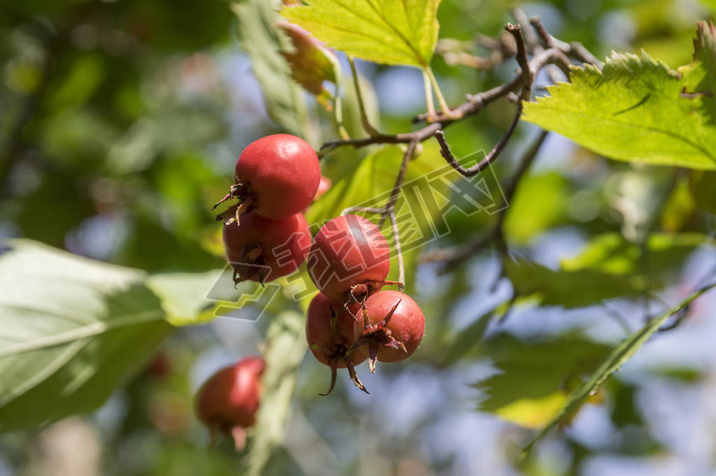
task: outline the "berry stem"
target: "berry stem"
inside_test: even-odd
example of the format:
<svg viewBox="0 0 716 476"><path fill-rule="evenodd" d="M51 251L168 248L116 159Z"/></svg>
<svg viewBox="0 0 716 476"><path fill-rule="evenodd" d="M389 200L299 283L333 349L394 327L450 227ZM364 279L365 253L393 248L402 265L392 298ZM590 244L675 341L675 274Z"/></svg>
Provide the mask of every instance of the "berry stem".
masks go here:
<svg viewBox="0 0 716 476"><path fill-rule="evenodd" d="M221 432L219 426L215 424L214 424L209 427L209 443L208 445L210 449L211 449L215 448L218 442L218 436Z"/></svg>
<svg viewBox="0 0 716 476"><path fill-rule="evenodd" d="M437 115L434 107L433 98L433 93L431 87L430 79L427 74L426 70L424 68L423 73L423 77L425 96L426 100L427 114L428 122Z"/></svg>
<svg viewBox="0 0 716 476"><path fill-rule="evenodd" d="M447 118L455 120L461 117L459 113L452 111L448 105L443 95L439 85L437 81L431 68L429 67L424 69L424 73L431 85L433 90L434 90L443 115Z"/></svg>

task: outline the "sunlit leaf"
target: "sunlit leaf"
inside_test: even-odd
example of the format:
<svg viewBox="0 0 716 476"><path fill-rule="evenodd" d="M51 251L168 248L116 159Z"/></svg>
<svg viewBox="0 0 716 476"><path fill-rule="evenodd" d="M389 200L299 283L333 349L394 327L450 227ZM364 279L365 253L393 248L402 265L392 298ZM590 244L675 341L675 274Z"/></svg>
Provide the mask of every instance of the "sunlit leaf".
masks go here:
<svg viewBox="0 0 716 476"><path fill-rule="evenodd" d="M638 246L625 240L619 235L614 233L596 236L577 257L563 260L561 266L564 271L576 271L582 269L592 269L604 271L616 275L620 274L625 275L638 272L640 251ZM677 234L659 233L654 233L649 236L647 252L650 266L657 268L654 272L664 271L671 266L683 262L687 255L700 246L711 246L715 244L714 240L702 234L696 233L681 233Z"/></svg>
<svg viewBox="0 0 716 476"><path fill-rule="evenodd" d="M508 238L518 244L525 244L542 232L554 226L564 219L569 201L566 178L557 173L552 172L543 174L526 176L521 180L515 196L509 206L509 211L506 216L504 224L504 230Z"/></svg>
<svg viewBox="0 0 716 476"><path fill-rule="evenodd" d="M525 119L547 129L561 134L583 146L607 157L619 160L640 162L658 165L674 165L698 169L716 169L716 126L709 114L715 91L704 81L700 82L698 91L692 88L694 81L644 53L640 56L614 53L606 62L602 71L591 65L572 68L571 82L548 87L549 95L525 106ZM693 70L707 74L701 65Z"/></svg>
<svg viewBox="0 0 716 476"><path fill-rule="evenodd" d="M281 14L294 23L304 28L317 38L331 47L343 51L347 54L378 63L410 65L424 68L428 67L437 41L439 25L437 19L437 10L441 0L409 0L400 2L389 0L312 0L305 6L284 7Z"/></svg>
<svg viewBox="0 0 716 476"><path fill-rule="evenodd" d="M716 123L716 25L712 22L698 21L697 26L697 35L694 41L694 54L692 63L678 69L684 75L685 93L699 97L703 100L705 108L712 126Z"/></svg>
<svg viewBox="0 0 716 476"><path fill-rule="evenodd" d="M160 300L143 284L145 273L92 261L27 240L6 242L0 260L0 320L0 432L32 427L76 413L88 412L103 404L115 388L143 366L172 328L165 320Z"/></svg>
<svg viewBox="0 0 716 476"><path fill-rule="evenodd" d="M166 313L166 318L172 325L179 326L201 324L213 320L215 316L213 312L216 305L215 300L211 300L207 297L215 286L221 274L219 270L203 273L176 273L158 274L147 277L146 285L161 299L163 308Z"/></svg>

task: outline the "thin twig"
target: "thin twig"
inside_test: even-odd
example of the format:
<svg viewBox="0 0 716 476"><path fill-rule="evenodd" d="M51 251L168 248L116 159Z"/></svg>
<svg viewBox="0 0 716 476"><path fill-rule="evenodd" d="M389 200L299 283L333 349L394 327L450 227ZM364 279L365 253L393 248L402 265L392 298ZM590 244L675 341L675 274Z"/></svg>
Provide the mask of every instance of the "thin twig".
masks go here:
<svg viewBox="0 0 716 476"><path fill-rule="evenodd" d="M399 230L396 216L394 210L391 210L389 214L394 240L394 247L396 252L396 256L399 270L398 279L400 291L402 292L404 287L405 279L405 271L401 243L399 235Z"/></svg>
<svg viewBox="0 0 716 476"><path fill-rule="evenodd" d="M358 148L376 144L386 144L409 143L414 140L422 142L432 137L439 130L443 130L454 123L463 120L480 112L488 105L498 99L504 97L510 93L522 88L525 78L522 71L508 82L478 94L468 95L466 102L451 110L457 114L458 118L450 118L438 113L434 122L412 132L392 135L386 134L378 134L374 136L356 139L331 141L323 144L320 150L327 151L343 146ZM535 74L542 68L559 60L564 55L560 48L550 48L536 55L529 62L529 70Z"/></svg>
<svg viewBox="0 0 716 476"><path fill-rule="evenodd" d="M542 23L539 17L534 17L529 20L547 48L558 48L565 54L583 63L593 64L600 69L603 67L603 63L580 43L576 42L568 43L562 41L555 38L548 33Z"/></svg>
<svg viewBox="0 0 716 476"><path fill-rule="evenodd" d="M478 252L497 238L502 253L506 254L507 248L502 230L505 218L509 209L507 206L499 211L495 221L491 228L471 241L461 246L442 250L435 250L424 255L420 259L420 263L435 262L443 262L445 271L451 269L471 255ZM507 205L512 201L515 195L522 178L531 166L548 135L548 131L541 131L539 135L525 152L517 168L503 188L504 197Z"/></svg>
<svg viewBox="0 0 716 476"><path fill-rule="evenodd" d="M529 21L533 28L537 33L545 48L555 48L559 49L555 43L553 37L549 35L541 22L540 16L530 18ZM570 62L568 57L563 53L556 63L556 64L561 70L565 77L569 78L571 62ZM555 84L560 81L554 70L555 66L551 64L548 69L548 73L550 74L550 80Z"/></svg>
<svg viewBox="0 0 716 476"><path fill-rule="evenodd" d="M404 260L402 254L402 249L399 234L399 230L395 213L395 207L406 175L408 163L413 155L418 142L413 140L409 144L404 154L399 172L387 203L384 207L351 207L343 211L342 214L351 213L365 213L380 214L380 219L377 227L381 228L388 217L390 218L395 250L399 269L399 275L398 280L401 293L404 287L405 277Z"/></svg>
<svg viewBox="0 0 716 476"><path fill-rule="evenodd" d="M520 96L523 101L529 101L531 94L531 89L534 76L528 60L525 42L520 25L515 25L508 23L505 28L514 37L517 47L517 51L515 58L521 70L520 74L522 79L521 90L522 91Z"/></svg>
<svg viewBox="0 0 716 476"><path fill-rule="evenodd" d="M542 68L556 63L566 68L569 63L568 54L584 55L583 51L573 52L570 45L550 40L550 46L545 49L540 45L534 31L526 32L533 58L528 60L528 50L521 26L508 23L504 29L513 37L515 44L515 59L520 68L519 72L508 82L476 95L467 95L466 102L448 111L442 111L438 114L427 113L418 117L418 122L430 119L430 123L415 131L391 135L378 132L368 123L358 82L358 78L352 58L350 64L356 87L364 127L370 136L365 138L333 141L323 144L320 152L324 154L338 147L347 146L358 148L376 144L408 144L389 199L384 207L351 207L342 213L359 212L380 214L380 227L390 217L399 262L401 282L405 280L395 212L395 208L406 174L408 163L418 144L434 136L440 144L442 155L451 166L464 176L471 177L480 173L496 160L512 137L520 119L524 102L530 99L534 78ZM504 136L480 162L468 168L461 166L453 156L444 136L444 129L454 123L476 114L499 98L516 99L516 110L512 121ZM499 249L504 259L508 252L502 228L506 212L504 208L499 213L494 226L487 232L465 246L447 253L443 251L439 260L452 264L481 248L494 239L498 242ZM505 197L510 202L520 179L535 157L547 134L543 132L526 153L520 165L505 189ZM524 14L519 13L518 21L525 21Z"/></svg>
<svg viewBox="0 0 716 476"><path fill-rule="evenodd" d="M455 159L444 136L444 132L440 130L435 131L434 135L440 144L441 153L447 162L457 171L462 175L466 177L471 177L480 173L488 167L493 161L497 159L512 136L519 122L522 111L522 101L528 101L530 97L533 75L527 58L527 54L524 39L519 25L515 25L508 23L505 28L514 38L517 46L516 60L520 66L521 92L514 117L506 133L488 154L478 163L471 167L466 168L459 164ZM480 101L479 105L484 107L483 101Z"/></svg>
<svg viewBox="0 0 716 476"><path fill-rule="evenodd" d="M540 43L540 39L535 32L535 28L528 28L530 21L522 9L515 7L511 9L512 16L514 16L518 23L524 26L524 32L525 40L529 50L534 54L541 53L544 49ZM558 73L557 67L553 65L548 65L546 69L551 82L555 84L559 82L561 78ZM550 49L554 45L547 45ZM568 61L565 56L564 60Z"/></svg>
<svg viewBox="0 0 716 476"><path fill-rule="evenodd" d="M404 154L398 176L397 177L389 199L384 208L384 212L379 222L379 226L381 228L386 219L388 214L393 211L397 202L401 188L405 178L408 163L413 155L418 142L416 141L411 141L408 146Z"/></svg>
<svg viewBox="0 0 716 476"><path fill-rule="evenodd" d="M496 160L512 136L520 119L522 110L522 103L518 101L516 112L506 134L501 139L487 155L478 163L468 168L466 168L459 164L453 155L445 138L442 130L436 131L435 137L440 145L441 154L446 161L450 165L459 173L465 177L472 177L482 172Z"/></svg>

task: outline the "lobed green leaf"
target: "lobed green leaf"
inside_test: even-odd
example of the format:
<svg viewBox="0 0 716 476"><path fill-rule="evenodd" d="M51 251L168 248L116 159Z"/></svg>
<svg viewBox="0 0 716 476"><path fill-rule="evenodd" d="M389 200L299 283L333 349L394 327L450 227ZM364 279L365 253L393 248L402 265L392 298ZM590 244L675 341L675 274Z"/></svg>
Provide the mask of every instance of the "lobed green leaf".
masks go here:
<svg viewBox="0 0 716 476"><path fill-rule="evenodd" d="M548 87L549 96L525 105L525 119L549 130L557 132L585 147L612 159L640 162L657 165L669 165L700 169L716 169L716 125L714 121L713 44L713 30L700 24L694 63L678 72L643 52L641 56L614 53L607 60L602 71L591 65L572 68L571 82Z"/></svg>
<svg viewBox="0 0 716 476"><path fill-rule="evenodd" d="M304 6L287 6L281 12L284 17L305 29L329 46L342 51L349 55L382 64L407 65L425 68L429 66L438 36L439 25L437 19L437 11L441 0L407 0L403 1L381 0L313 0Z"/></svg>

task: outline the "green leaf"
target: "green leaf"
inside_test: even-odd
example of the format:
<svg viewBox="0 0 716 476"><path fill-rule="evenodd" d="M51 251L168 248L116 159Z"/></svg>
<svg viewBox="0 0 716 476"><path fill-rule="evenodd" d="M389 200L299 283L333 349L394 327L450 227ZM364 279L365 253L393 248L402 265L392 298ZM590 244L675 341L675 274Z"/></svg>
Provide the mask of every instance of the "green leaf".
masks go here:
<svg viewBox="0 0 716 476"><path fill-rule="evenodd" d="M172 328L164 319L164 312L158 299L143 283L146 276L143 272L92 261L27 240L8 241L0 257L0 314L2 321L0 328L0 432L32 427L73 414L91 411L104 403L114 389L144 365Z"/></svg>
<svg viewBox="0 0 716 476"><path fill-rule="evenodd" d="M621 368L658 329L664 325L670 317L686 307L692 302L706 292L715 287L716 282L693 293L681 302L658 317L650 321L641 329L624 340L616 346L586 382L573 392L562 409L538 434L523 450L522 455L523 459L528 456L536 443L542 439L557 425L566 417L570 415L592 394L599 388L604 381Z"/></svg>
<svg viewBox="0 0 716 476"><path fill-rule="evenodd" d="M499 306L488 310L475 319L471 324L464 328L459 330L446 347L445 352L440 357L442 365L451 365L480 346L486 331L492 321Z"/></svg>
<svg viewBox="0 0 716 476"><path fill-rule="evenodd" d="M267 342L263 356L266 361L266 370L262 378L263 387L256 428L252 435L250 451L248 455L248 476L257 476L261 474L274 451L282 444L289 415L292 395L295 386L298 370L307 348L303 315L295 312L284 312L273 319L267 331Z"/></svg>
<svg viewBox="0 0 716 476"><path fill-rule="evenodd" d="M598 270L585 269L573 271L552 270L538 264L522 260L506 261L505 270L514 287L516 293L522 296L537 295L542 306L560 306L566 308L577 308L593 304L608 299L633 294L639 292L626 276L614 275Z"/></svg>
<svg viewBox="0 0 716 476"><path fill-rule="evenodd" d="M586 306L607 299L634 295L644 290L648 286L652 290L664 284L665 279L682 264L686 256L700 246L705 245L713 246L714 242L704 235L693 233L676 234L652 234L649 239L647 249L648 276L644 273L640 247L625 240L619 234L607 234L597 237L587 245L580 255L572 259L563 260L559 270L552 270L540 265L522 260L506 262L506 271L517 293L523 296L538 295L544 306L556 305L571 308Z"/></svg>
<svg viewBox="0 0 716 476"><path fill-rule="evenodd" d="M342 51L349 55L383 64L407 65L425 68L429 66L438 36L439 25L437 19L437 11L441 0L406 0L401 2L390 0L311 0L307 6L294 6L286 7L281 11L282 15L292 22L302 27L329 46Z"/></svg>
<svg viewBox="0 0 716 476"><path fill-rule="evenodd" d="M691 93L694 81L672 70L666 65L643 52L641 56L614 53L606 62L602 71L591 65L572 68L571 82L548 87L550 95L525 105L525 120L561 134L587 148L612 159L640 162L657 165L672 165L700 169L716 169L716 125L708 113L708 94L714 94L713 90L699 90L695 96L682 95L683 89Z"/></svg>
<svg viewBox="0 0 716 476"><path fill-rule="evenodd" d="M286 22L281 22L277 24L291 41L292 51L282 51L281 54L289 64L291 69L291 78L316 97L318 101L323 107L330 107L327 101L333 96L323 85L324 81L336 82L341 74L339 60L332 51L324 47L304 30L297 26Z"/></svg>
<svg viewBox="0 0 716 476"><path fill-rule="evenodd" d="M280 0L243 0L232 5L233 11L237 15L239 24L239 35L242 47L249 55L255 76L261 86L268 114L271 119L291 133L306 138L312 136L302 89L292 80L290 67L284 57L280 54L290 43L283 33L276 25L281 19L277 12L281 4Z"/></svg>
<svg viewBox="0 0 716 476"><path fill-rule="evenodd" d="M694 94L700 97L703 101L712 126L716 123L716 27L713 22L698 21L697 26L697 33L694 42L694 53L693 60L690 65L679 68L679 72L684 75L686 93Z"/></svg>
<svg viewBox="0 0 716 476"><path fill-rule="evenodd" d="M530 175L521 179L519 187L512 201L509 205L509 212L506 216L504 226L505 233L510 240L519 245L524 245L544 231L560 223L566 215L568 203L570 199L567 189L567 180L557 172L549 172L538 175Z"/></svg>
<svg viewBox="0 0 716 476"><path fill-rule="evenodd" d="M343 100L343 122L349 136L357 138L369 136L368 132L364 128L361 119L361 114L354 80L349 77L345 79L345 94ZM365 112L369 122L373 127L380 128L381 122L380 111L380 107L377 94L370 80L358 73L358 81L362 96ZM353 149L353 156L357 155L361 156L361 152L357 149Z"/></svg>
<svg viewBox="0 0 716 476"><path fill-rule="evenodd" d="M640 252L639 246L628 242L617 233L609 233L595 237L576 258L562 260L561 266L564 271L576 271L584 269L592 269L599 270L616 275L624 275L637 273L639 264ZM715 242L705 235L697 233L682 233L678 234L654 233L649 237L647 250L648 254L649 266L655 268L654 273L665 272L675 264L682 263L689 254L700 246L713 246Z"/></svg>
<svg viewBox="0 0 716 476"><path fill-rule="evenodd" d="M695 172L692 177L690 184L694 198L699 207L703 208L711 213L716 214L716 193L713 192L716 190L716 172Z"/></svg>
<svg viewBox="0 0 716 476"><path fill-rule="evenodd" d="M660 220L660 228L665 231L675 232L683 228L689 221L692 217L697 205L692 192L689 187L689 181L687 177L679 177L674 187L664 205ZM703 171L693 171L694 175L704 173Z"/></svg>
<svg viewBox="0 0 716 476"><path fill-rule="evenodd" d="M161 300L162 306L166 313L166 320L175 326L181 326L201 324L211 321L215 317L213 312L217 304L215 300L210 300L206 297L214 287L221 276L221 271L212 271L204 273L172 273L151 275L147 279L146 284Z"/></svg>
<svg viewBox="0 0 716 476"><path fill-rule="evenodd" d="M608 353L610 347L589 340L580 335L565 335L553 340L535 343L524 342L508 335L501 335L484 344L488 348L487 355L493 357L499 373L474 385L485 393L486 398L479 403L478 407L481 411L492 412L511 422L530 428L539 428L551 420L562 409L571 386L575 383L581 383L581 377L589 374Z"/></svg>

